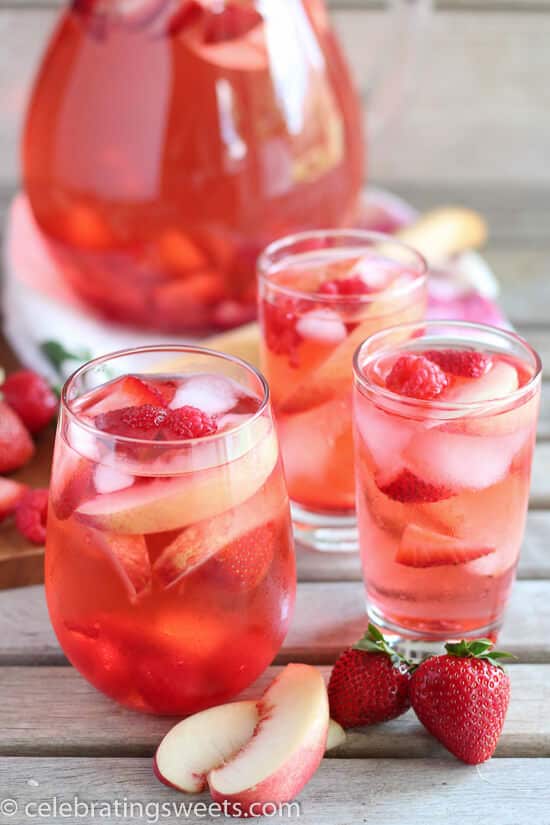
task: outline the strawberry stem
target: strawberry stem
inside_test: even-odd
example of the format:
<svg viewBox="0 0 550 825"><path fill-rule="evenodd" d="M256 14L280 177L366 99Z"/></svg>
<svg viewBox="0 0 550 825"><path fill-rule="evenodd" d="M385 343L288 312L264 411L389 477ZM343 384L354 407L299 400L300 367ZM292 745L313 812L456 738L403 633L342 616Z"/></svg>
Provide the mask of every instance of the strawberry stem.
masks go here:
<svg viewBox="0 0 550 825"><path fill-rule="evenodd" d="M500 660L507 659L515 659L515 656L507 652L493 650L493 643L489 638L469 641L463 640L459 642L446 644L445 649L449 655L461 658L470 658L483 659L488 661L495 666L504 669Z"/></svg>
<svg viewBox="0 0 550 825"><path fill-rule="evenodd" d="M390 645L377 627L370 622L368 628L364 636L353 645L353 649L359 650L372 653L382 653L390 657L394 665L405 665L411 671L416 667L411 661L407 659Z"/></svg>

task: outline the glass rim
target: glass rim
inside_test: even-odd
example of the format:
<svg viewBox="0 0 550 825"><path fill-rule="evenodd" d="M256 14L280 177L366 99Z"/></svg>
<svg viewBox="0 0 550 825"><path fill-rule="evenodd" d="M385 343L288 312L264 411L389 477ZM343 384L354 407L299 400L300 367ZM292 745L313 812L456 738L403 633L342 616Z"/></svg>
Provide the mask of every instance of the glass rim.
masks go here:
<svg viewBox="0 0 550 825"><path fill-rule="evenodd" d="M462 413L467 414L475 410L488 415L494 410L510 405L528 395L541 379L543 366L540 354L521 336L513 331L482 323L456 320L434 319L426 321L414 322L388 327L371 335L362 342L356 350L353 357L353 372L356 385L370 393L392 402L422 410L428 410L443 413ZM403 395L369 381L364 372L364 364L360 365L360 359L365 348L388 335L401 331L429 330L439 327L448 327L452 329L469 330L473 333L490 334L520 345L533 359L535 369L533 374L525 384L507 395L481 401L459 401L431 399L419 399ZM472 340L456 338L468 345ZM397 347L389 347L390 352ZM373 353L373 358L378 353Z"/></svg>
<svg viewBox="0 0 550 825"><path fill-rule="evenodd" d="M62 388L60 398L60 407L70 420L93 436L118 443L147 446L153 446L157 448L172 448L203 445L231 437L247 428L261 417L270 404L270 390L267 381L261 372L253 365L241 358L199 345L187 344L160 344L136 347L119 350L91 359L76 369L66 380ZM89 369L119 358L150 353L189 353L207 356L232 363L250 373L258 380L263 394L259 408L243 422L227 430L197 439L193 438L167 439L162 441L118 435L104 431L85 421L72 409L68 394L75 382Z"/></svg>
<svg viewBox="0 0 550 825"><path fill-rule="evenodd" d="M284 236L268 245L261 254L257 262L257 273L258 281L269 286L276 292L301 300L307 300L320 304L362 304L367 305L375 302L383 294L389 298L400 297L426 283L429 273L429 266L425 257L412 246L393 235L374 231L350 228L352 229L321 229L305 231ZM299 242L324 238L350 239L350 245L354 238L359 242L374 241L390 243L408 252L416 262L416 276L409 283L396 287L364 294L338 295L329 295L309 292L285 285L278 284L272 280L270 273L275 265L271 260L272 256ZM322 253L324 249L312 250Z"/></svg>

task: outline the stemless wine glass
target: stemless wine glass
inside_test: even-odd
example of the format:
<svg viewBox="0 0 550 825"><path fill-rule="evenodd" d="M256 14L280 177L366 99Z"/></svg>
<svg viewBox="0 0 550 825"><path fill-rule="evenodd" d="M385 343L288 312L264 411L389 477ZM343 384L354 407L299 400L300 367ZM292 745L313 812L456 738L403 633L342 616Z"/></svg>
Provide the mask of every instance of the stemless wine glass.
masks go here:
<svg viewBox="0 0 550 825"><path fill-rule="evenodd" d="M354 418L356 442L357 500L361 551L369 615L376 624L405 639L436 641L497 635L514 578L524 531L540 395L541 360L529 344L511 332L474 323L436 321L385 330L368 338L355 354Z"/></svg>
<svg viewBox="0 0 550 825"><path fill-rule="evenodd" d="M425 261L419 253L389 235L357 230L327 230L299 234L285 238L269 246L259 260L259 313L262 332L261 353L263 369L270 383L292 509L295 534L302 544L312 549L328 551L357 551L351 409L353 353L360 342L375 331L394 324L420 320L425 314L427 270Z"/></svg>
<svg viewBox="0 0 550 825"><path fill-rule="evenodd" d="M46 558L46 591L51 620L62 648L73 665L97 688L128 707L151 713L185 715L228 700L256 679L273 659L285 636L295 597L295 567L288 500L272 418L268 387L262 376L244 361L201 348L166 346L122 351L90 362L74 373L63 389L52 475Z"/></svg>

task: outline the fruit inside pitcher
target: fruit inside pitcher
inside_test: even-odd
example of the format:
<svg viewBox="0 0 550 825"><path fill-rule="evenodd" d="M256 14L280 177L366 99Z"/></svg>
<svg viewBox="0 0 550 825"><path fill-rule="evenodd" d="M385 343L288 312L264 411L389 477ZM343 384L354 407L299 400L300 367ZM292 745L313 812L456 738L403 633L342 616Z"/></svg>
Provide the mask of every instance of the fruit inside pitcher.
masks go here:
<svg viewBox="0 0 550 825"><path fill-rule="evenodd" d="M195 333L238 325L255 316L255 261L262 248L274 238L311 227L348 225L353 218L362 178L363 151L360 108L342 55L321 0L286 3L268 0L74 0L61 19L44 59L31 100L23 144L24 179L32 210L64 280L103 318L161 331Z"/></svg>

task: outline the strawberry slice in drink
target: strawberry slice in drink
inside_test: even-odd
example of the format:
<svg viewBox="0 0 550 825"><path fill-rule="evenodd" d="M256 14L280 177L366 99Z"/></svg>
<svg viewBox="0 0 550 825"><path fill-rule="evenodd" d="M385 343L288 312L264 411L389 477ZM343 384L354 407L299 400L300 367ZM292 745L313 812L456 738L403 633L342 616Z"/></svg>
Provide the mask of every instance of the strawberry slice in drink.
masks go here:
<svg viewBox="0 0 550 825"><path fill-rule="evenodd" d="M183 15L184 26L180 26L179 32L184 37L187 45L204 61L218 67L240 71L259 71L268 70L269 60L262 16L255 8L227 0L221 8L211 7L204 8L202 17L198 17L196 12L189 12ZM170 30L174 33L175 18Z"/></svg>
<svg viewBox="0 0 550 825"><path fill-rule="evenodd" d="M494 553L496 549L494 546L486 546L474 544L467 541L454 538L410 523L404 531L395 559L398 564L415 568L425 568L464 564Z"/></svg>
<svg viewBox="0 0 550 825"><path fill-rule="evenodd" d="M276 543L276 526L279 515L284 513L288 505L286 494L281 488L270 484L236 508L223 512L216 517L199 522L187 528L168 545L153 565L153 573L165 588L170 588L199 567L215 557L217 564L217 572L223 574L229 584L243 590L250 590L257 586L269 570Z"/></svg>
<svg viewBox="0 0 550 825"><path fill-rule="evenodd" d="M117 379L105 385L101 391L94 392L92 403L88 405L84 404L79 411L82 414L93 417L120 409L150 405L164 407L164 398L162 393L146 381L136 376L129 375Z"/></svg>
<svg viewBox="0 0 550 825"><path fill-rule="evenodd" d="M52 507L56 517L61 520L67 520L77 508L85 501L95 495L94 478L94 470L98 465L83 457L67 446L56 454L54 466L54 483L52 487L52 495L51 499Z"/></svg>

